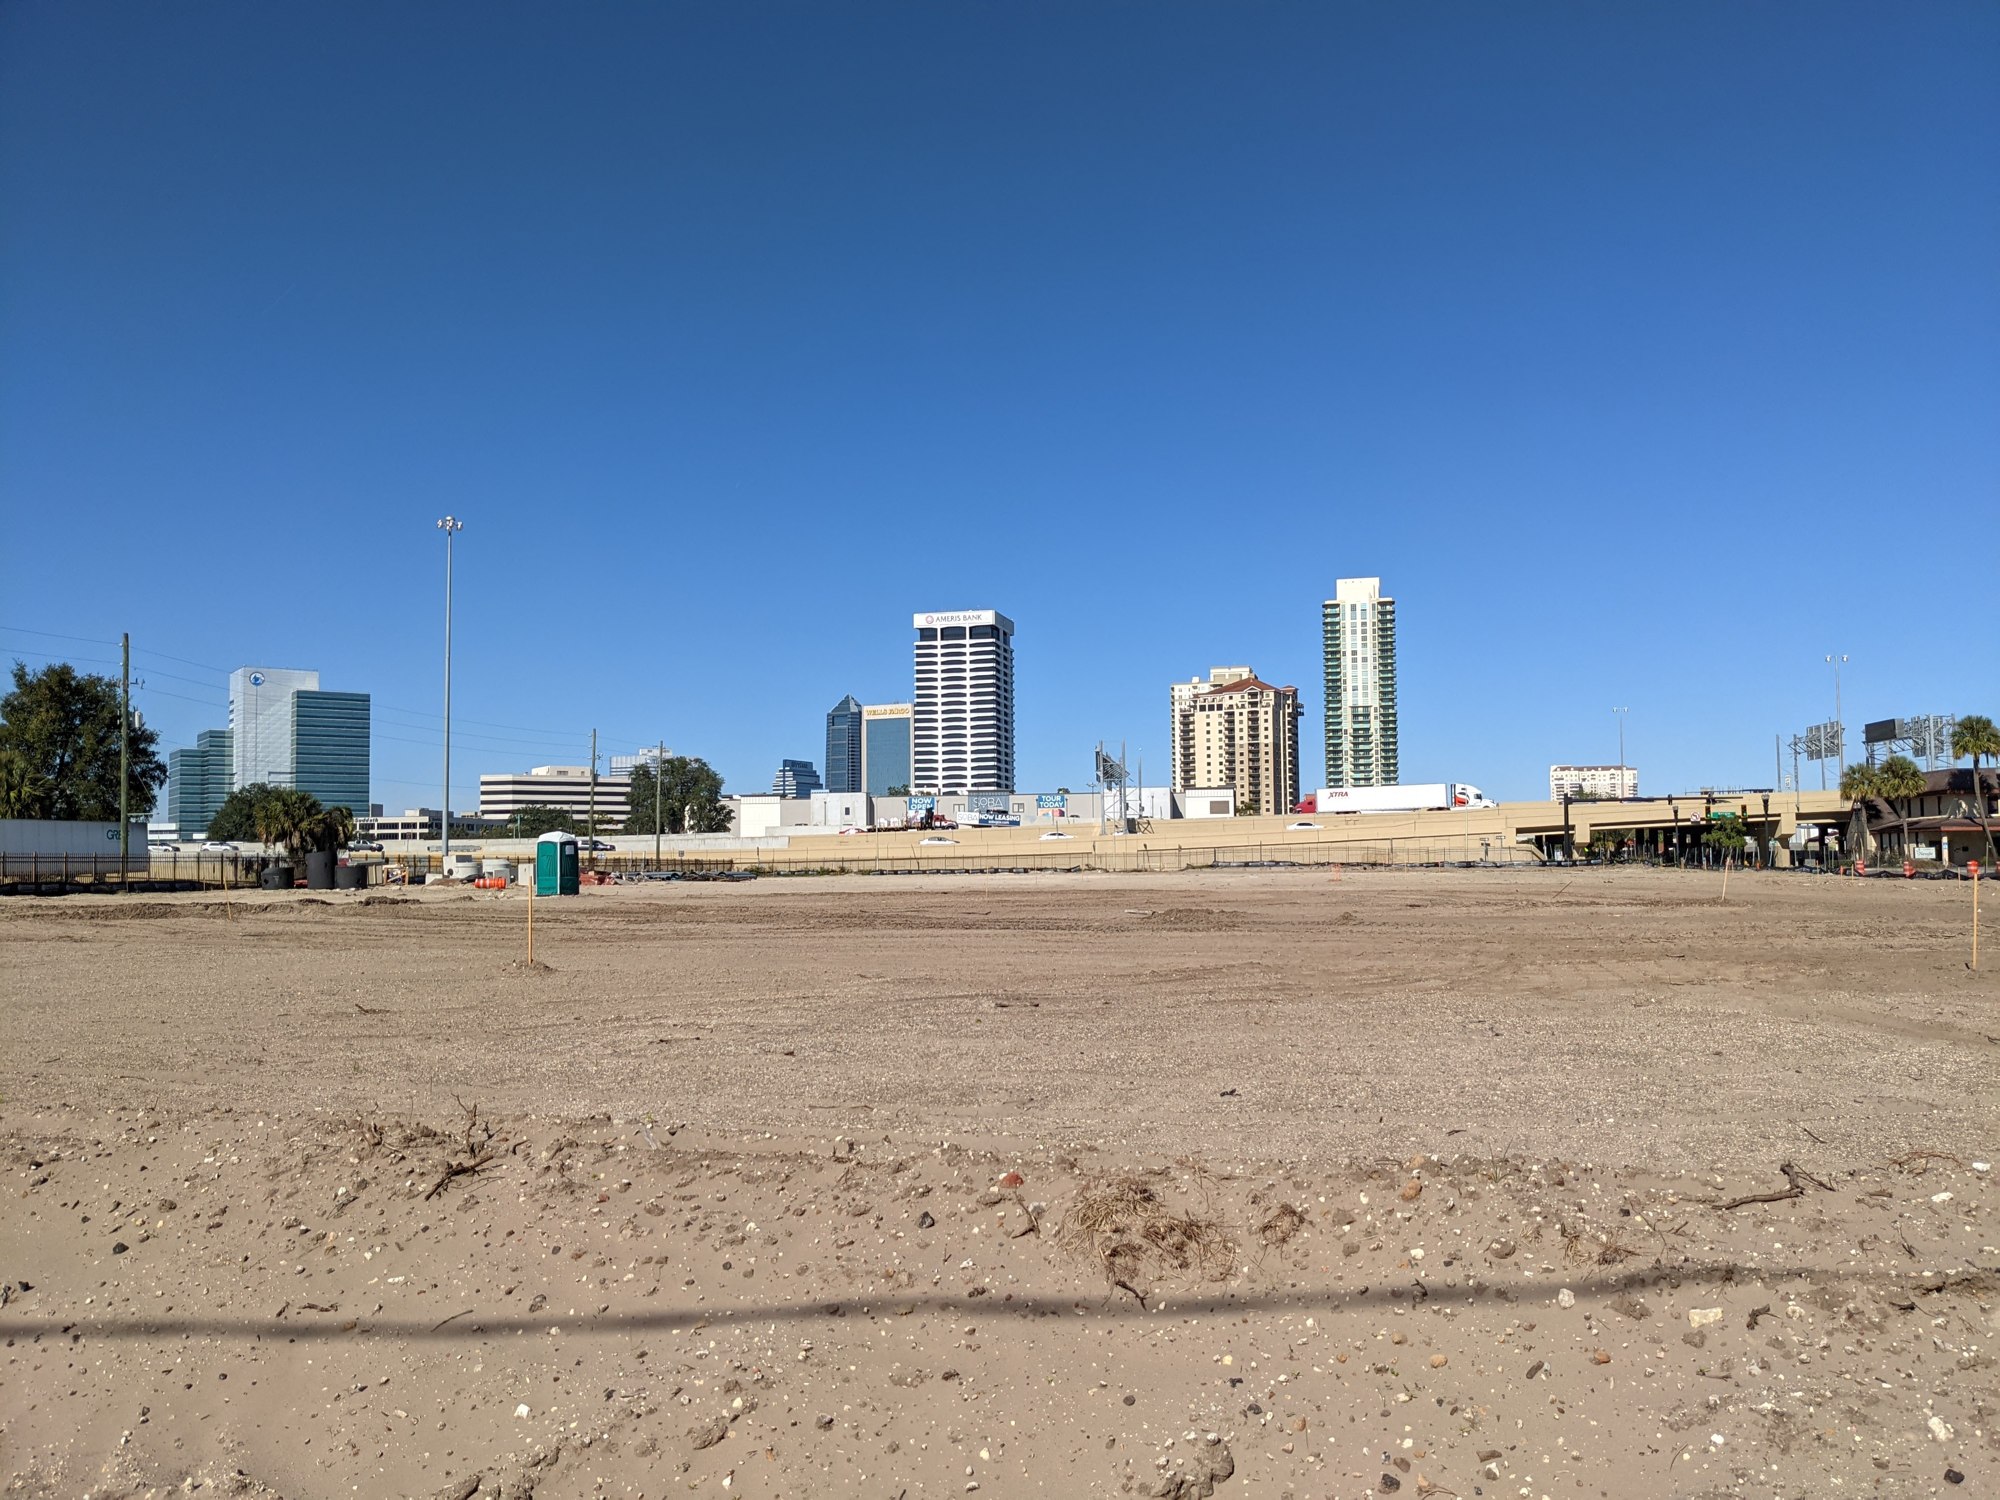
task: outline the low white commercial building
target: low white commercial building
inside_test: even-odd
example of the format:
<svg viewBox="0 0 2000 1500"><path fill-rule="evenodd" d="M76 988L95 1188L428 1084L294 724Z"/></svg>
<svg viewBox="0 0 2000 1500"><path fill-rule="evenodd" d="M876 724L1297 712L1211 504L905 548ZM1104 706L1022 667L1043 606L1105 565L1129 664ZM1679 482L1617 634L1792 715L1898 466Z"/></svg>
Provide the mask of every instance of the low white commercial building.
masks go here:
<svg viewBox="0 0 2000 1500"><path fill-rule="evenodd" d="M479 779L479 813L482 818L504 820L529 807L547 807L567 813L581 826L589 822L593 807L598 830L616 831L623 827L628 814L629 779L625 776L593 776L589 766L549 766L532 767L527 773L482 774Z"/></svg>

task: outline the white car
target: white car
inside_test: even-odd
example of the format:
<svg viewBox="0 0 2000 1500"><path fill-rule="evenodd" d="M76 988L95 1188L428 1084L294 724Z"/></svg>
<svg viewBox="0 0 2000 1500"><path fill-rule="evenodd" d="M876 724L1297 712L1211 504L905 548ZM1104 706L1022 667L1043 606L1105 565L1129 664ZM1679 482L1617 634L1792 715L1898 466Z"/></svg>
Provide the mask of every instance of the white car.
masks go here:
<svg viewBox="0 0 2000 1500"><path fill-rule="evenodd" d="M235 844L225 841L210 840L203 843L201 847L202 852L231 853L240 852Z"/></svg>
<svg viewBox="0 0 2000 1500"><path fill-rule="evenodd" d="M1070 840L1073 836L1061 831L1049 831L1040 835L1040 841L1061 840Z"/></svg>
<svg viewBox="0 0 2000 1500"><path fill-rule="evenodd" d="M1316 830L1321 826L1311 821L1297 821L1287 826L1287 831L1293 831Z"/></svg>
<svg viewBox="0 0 2000 1500"><path fill-rule="evenodd" d="M149 852L153 854L176 854L180 851L177 843L162 841L155 841L148 844Z"/></svg>
<svg viewBox="0 0 2000 1500"><path fill-rule="evenodd" d="M920 845L956 845L959 841L946 837L933 836L920 839Z"/></svg>

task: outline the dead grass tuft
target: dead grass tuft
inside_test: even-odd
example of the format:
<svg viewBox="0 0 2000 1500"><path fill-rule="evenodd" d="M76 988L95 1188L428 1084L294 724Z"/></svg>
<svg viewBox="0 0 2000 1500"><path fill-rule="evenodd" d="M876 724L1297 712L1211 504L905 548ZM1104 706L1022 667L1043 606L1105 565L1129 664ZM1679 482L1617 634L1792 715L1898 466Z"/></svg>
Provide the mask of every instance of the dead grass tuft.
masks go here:
<svg viewBox="0 0 2000 1500"><path fill-rule="evenodd" d="M1232 1267L1237 1243L1221 1219L1171 1210L1149 1184L1132 1175L1087 1182L1078 1192L1055 1239L1069 1253L1097 1262L1112 1286L1123 1284L1137 1296L1141 1289L1169 1276L1190 1274L1209 1280L1225 1279Z"/></svg>
<svg viewBox="0 0 2000 1500"><path fill-rule="evenodd" d="M1269 1247L1281 1246L1289 1242L1307 1224L1306 1215L1291 1203L1281 1203L1257 1229L1257 1233L1263 1244Z"/></svg>

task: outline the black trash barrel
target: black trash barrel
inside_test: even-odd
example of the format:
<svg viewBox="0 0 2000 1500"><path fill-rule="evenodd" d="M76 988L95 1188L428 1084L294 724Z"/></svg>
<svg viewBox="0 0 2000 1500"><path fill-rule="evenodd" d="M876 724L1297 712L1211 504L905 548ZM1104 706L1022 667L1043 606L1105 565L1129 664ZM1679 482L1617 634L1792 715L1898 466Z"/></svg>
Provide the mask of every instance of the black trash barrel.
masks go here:
<svg viewBox="0 0 2000 1500"><path fill-rule="evenodd" d="M322 891L335 889L335 872L338 859L334 850L311 850L307 852L305 870L308 890Z"/></svg>

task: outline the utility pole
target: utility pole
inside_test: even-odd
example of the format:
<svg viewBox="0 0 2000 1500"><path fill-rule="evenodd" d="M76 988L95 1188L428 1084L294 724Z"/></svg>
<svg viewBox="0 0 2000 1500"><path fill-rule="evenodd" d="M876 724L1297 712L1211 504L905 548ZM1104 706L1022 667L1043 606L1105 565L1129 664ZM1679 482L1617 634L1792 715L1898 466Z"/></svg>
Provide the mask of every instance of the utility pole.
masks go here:
<svg viewBox="0 0 2000 1500"><path fill-rule="evenodd" d="M129 632L121 635L121 722L120 727L119 798L121 882L120 893L125 895L129 881L129 777L131 716L130 697L130 659Z"/></svg>
<svg viewBox="0 0 2000 1500"><path fill-rule="evenodd" d="M1842 720L1840 669L1850 658L1845 654L1828 654L1824 660L1833 666L1836 700L1836 713L1834 723L1836 742L1836 762L1845 770L1844 753L1844 724Z"/></svg>
<svg viewBox="0 0 2000 1500"><path fill-rule="evenodd" d="M1629 713L1629 706L1614 706L1612 712L1618 716L1619 734L1619 795L1622 800L1626 794L1624 771L1626 762L1625 737L1626 717Z"/></svg>
<svg viewBox="0 0 2000 1500"><path fill-rule="evenodd" d="M662 804L664 743L663 739L659 742L654 768L655 792L655 815L656 833L655 866L656 870L661 866Z"/></svg>
<svg viewBox="0 0 2000 1500"><path fill-rule="evenodd" d="M446 536L447 552L445 603L444 665L443 803L441 809L442 842L441 847L445 875L450 873L451 838L450 813L451 695L452 674L451 663L453 565L453 541L455 534L463 529L463 523L450 514L435 523Z"/></svg>

